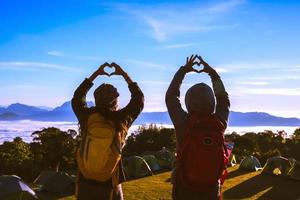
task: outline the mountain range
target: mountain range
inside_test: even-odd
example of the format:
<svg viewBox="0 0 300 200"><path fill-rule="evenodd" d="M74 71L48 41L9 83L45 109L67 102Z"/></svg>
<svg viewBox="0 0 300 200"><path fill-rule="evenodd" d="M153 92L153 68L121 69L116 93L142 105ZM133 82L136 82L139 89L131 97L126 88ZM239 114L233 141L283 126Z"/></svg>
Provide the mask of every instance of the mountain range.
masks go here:
<svg viewBox="0 0 300 200"><path fill-rule="evenodd" d="M47 107L39 106L31 106L23 104L18 103L12 104L7 107L0 106L0 121L25 120L48 121L77 121L77 120L72 110L70 100L57 107L53 109ZM229 126L300 126L300 119L296 118L287 118L275 116L262 112L239 112L231 111L229 118ZM161 124L172 124L169 116L167 112L143 112L137 119L134 124L148 124L152 123ZM88 102L88 106L90 107L94 105L93 102Z"/></svg>

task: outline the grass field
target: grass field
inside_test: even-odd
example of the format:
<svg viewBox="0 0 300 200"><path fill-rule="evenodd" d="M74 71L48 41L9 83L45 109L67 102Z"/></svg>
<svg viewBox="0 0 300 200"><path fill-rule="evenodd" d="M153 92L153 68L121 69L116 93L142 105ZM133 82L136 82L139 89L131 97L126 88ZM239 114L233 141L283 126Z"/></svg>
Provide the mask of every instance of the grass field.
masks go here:
<svg viewBox="0 0 300 200"><path fill-rule="evenodd" d="M238 166L229 168L229 176L228 177L223 187L223 199L227 200L236 199L247 199L251 200L255 199L276 200L300 200L300 182L284 178L267 175L261 175L260 172L250 172L238 170ZM171 185L169 181L170 177L170 172L166 172L164 173L131 181L130 181L123 184L123 189L126 200L167 200L171 199ZM48 196L44 199L49 199L71 200L75 199L73 196L58 198Z"/></svg>

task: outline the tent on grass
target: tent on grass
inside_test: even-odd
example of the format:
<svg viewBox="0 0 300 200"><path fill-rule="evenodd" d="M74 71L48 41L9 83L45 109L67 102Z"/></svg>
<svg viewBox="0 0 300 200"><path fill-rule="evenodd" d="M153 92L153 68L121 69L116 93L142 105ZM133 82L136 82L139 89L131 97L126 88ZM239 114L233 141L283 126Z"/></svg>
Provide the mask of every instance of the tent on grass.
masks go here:
<svg viewBox="0 0 300 200"><path fill-rule="evenodd" d="M262 169L261 165L259 161L256 157L252 156L248 156L241 161L239 169L244 169L250 171L257 171Z"/></svg>
<svg viewBox="0 0 300 200"><path fill-rule="evenodd" d="M276 156L276 157L269 158L266 163L262 171L262 173L274 175L287 175L292 166L290 161L286 158L280 156Z"/></svg>
<svg viewBox="0 0 300 200"><path fill-rule="evenodd" d="M300 162L298 161L294 161L294 163L293 163L291 168L288 173L288 176L293 179L298 180L300 181Z"/></svg>
<svg viewBox="0 0 300 200"><path fill-rule="evenodd" d="M55 171L43 170L45 171L42 171L34 181L33 183L36 185L41 185L41 186L47 183L57 172Z"/></svg>
<svg viewBox="0 0 300 200"><path fill-rule="evenodd" d="M34 191L25 183L17 176L11 175L4 175L0 176L0 199L3 200L36 200L38 199Z"/></svg>
<svg viewBox="0 0 300 200"><path fill-rule="evenodd" d="M49 171L46 170L41 172L34 182L34 184L38 185L42 188L39 190L44 191L62 195L69 194L73 194L75 190L75 182L74 178L70 176L66 173L65 172L61 172Z"/></svg>
<svg viewBox="0 0 300 200"><path fill-rule="evenodd" d="M225 143L227 154L229 157L227 165L229 167L236 165L237 163L235 156L233 153L234 143L230 141L226 141Z"/></svg>
<svg viewBox="0 0 300 200"><path fill-rule="evenodd" d="M162 150L158 151L156 154L156 156L158 160L159 164L162 167L160 168L167 169L172 169L173 167L174 162L175 158L175 154L172 152L168 150L164 147L163 146Z"/></svg>
<svg viewBox="0 0 300 200"><path fill-rule="evenodd" d="M123 167L123 168L125 175L126 180L129 180L139 178L146 176L152 175L153 174L151 170L151 169L147 163L142 157L138 156L132 156L122 159Z"/></svg>
<svg viewBox="0 0 300 200"><path fill-rule="evenodd" d="M157 159L154 155L145 155L141 157L147 162L147 163L153 172L156 171L160 170L161 168Z"/></svg>
<svg viewBox="0 0 300 200"><path fill-rule="evenodd" d="M236 158L234 154L231 154L229 158L229 161L227 165L229 167L235 166L237 163Z"/></svg>

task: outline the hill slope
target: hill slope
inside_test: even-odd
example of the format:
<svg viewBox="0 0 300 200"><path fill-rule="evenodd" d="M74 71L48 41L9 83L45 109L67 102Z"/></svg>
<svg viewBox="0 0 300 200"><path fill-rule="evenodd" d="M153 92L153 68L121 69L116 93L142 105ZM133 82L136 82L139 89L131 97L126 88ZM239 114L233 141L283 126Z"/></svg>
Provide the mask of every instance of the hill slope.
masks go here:
<svg viewBox="0 0 300 200"><path fill-rule="evenodd" d="M237 165L233 167L229 168L229 175L223 187L223 200L236 199L245 199L249 200L260 199L272 199L296 200L300 198L300 182L284 178L267 175L260 175L260 172L250 172L239 170ZM123 184L124 199L129 200L157 200L162 199L167 200L171 200L171 185L169 181L170 176L170 172L166 172L158 175L139 179L127 182ZM47 196L44 199L76 200L74 196L58 198Z"/></svg>

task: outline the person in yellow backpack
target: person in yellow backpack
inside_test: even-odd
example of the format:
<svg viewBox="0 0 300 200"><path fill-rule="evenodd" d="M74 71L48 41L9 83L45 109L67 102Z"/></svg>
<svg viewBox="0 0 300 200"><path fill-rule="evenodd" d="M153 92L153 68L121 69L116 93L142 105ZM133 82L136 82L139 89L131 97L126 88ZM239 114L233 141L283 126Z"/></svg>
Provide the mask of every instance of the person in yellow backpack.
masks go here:
<svg viewBox="0 0 300 200"><path fill-rule="evenodd" d="M72 102L72 107L75 114L79 121L81 138L81 142L77 152L76 158L79 169L76 185L76 196L78 200L121 200L124 199L120 182L124 181L124 177L121 162L121 150L125 143L125 138L129 128L141 112L144 105L144 96L136 82L133 82L126 72L121 67L115 63L104 63L88 78L84 80L76 90ZM123 76L128 85L131 95L131 99L127 106L118 110L118 100L119 94L116 88L112 85L104 83L94 90L95 106L90 108L86 104L86 95L89 89L93 86L93 81L100 75L118 75ZM105 72L104 67L115 68L115 72L109 74Z"/></svg>

